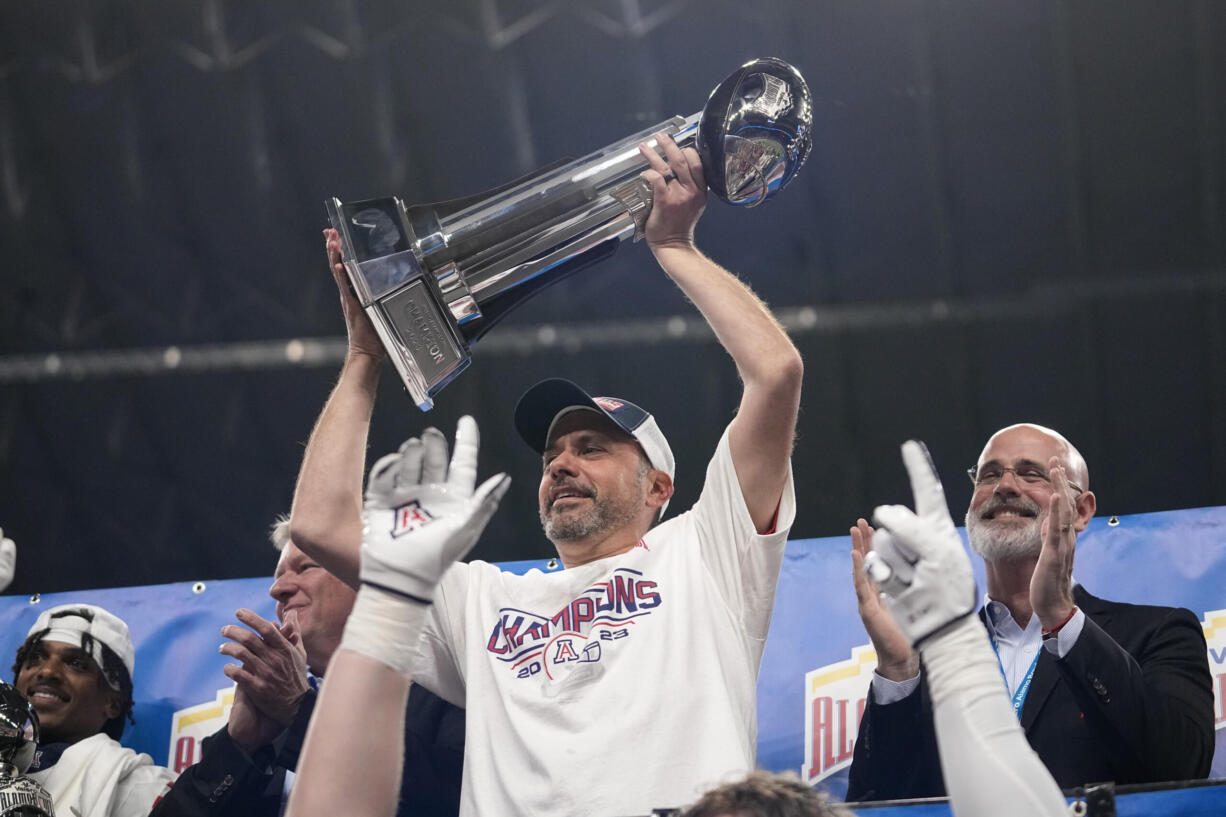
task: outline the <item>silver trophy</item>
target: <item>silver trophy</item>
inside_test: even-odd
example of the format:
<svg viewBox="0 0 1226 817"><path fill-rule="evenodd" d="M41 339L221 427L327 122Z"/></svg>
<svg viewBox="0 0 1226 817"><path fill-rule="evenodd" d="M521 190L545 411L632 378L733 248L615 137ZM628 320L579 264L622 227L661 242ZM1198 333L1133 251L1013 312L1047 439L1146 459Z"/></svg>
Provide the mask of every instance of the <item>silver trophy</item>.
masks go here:
<svg viewBox="0 0 1226 817"><path fill-rule="evenodd" d="M24 775L34 759L39 737L37 716L28 701L10 685L0 681L0 817L54 817L53 804L49 793L37 783Z"/></svg>
<svg viewBox="0 0 1226 817"><path fill-rule="evenodd" d="M651 205L651 189L638 175L649 166L636 147L644 141L655 147L654 134L665 131L682 147L695 145L702 159L708 186L717 196L734 205L752 207L770 198L793 178L807 156L812 142L812 107L810 91L797 69L780 59L761 59L746 64L717 85L702 112L684 118L679 115L575 161L566 160L501 187L466 198L441 203L407 206L396 196L346 203L334 198L326 203L331 224L340 234L344 262L355 291L412 397L422 411L432 409L434 396L471 363L470 346L518 303L582 268L606 258L626 239L641 240Z"/></svg>

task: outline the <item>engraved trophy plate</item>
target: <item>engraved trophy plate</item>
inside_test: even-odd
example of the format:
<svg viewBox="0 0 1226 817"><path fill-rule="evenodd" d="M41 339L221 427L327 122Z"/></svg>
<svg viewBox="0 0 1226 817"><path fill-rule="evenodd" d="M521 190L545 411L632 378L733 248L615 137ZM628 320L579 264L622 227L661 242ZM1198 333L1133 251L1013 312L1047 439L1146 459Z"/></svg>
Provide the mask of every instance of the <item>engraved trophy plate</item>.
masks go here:
<svg viewBox="0 0 1226 817"><path fill-rule="evenodd" d="M55 817L52 799L48 792L36 782L21 775L11 776L0 766L0 817Z"/></svg>
<svg viewBox="0 0 1226 817"><path fill-rule="evenodd" d="M651 205L650 188L638 175L649 167L636 148L643 141L655 147L655 133L666 132L682 147L696 146L702 158L709 186L716 195L734 205L755 206L769 199L791 180L808 155L812 140L812 96L798 70L780 59L764 59L747 63L715 87L702 113L673 118L581 158L542 169L518 181L464 199L407 207L396 197L345 203L335 198L326 202L330 221L340 234L344 263L357 296L371 320L412 398L423 411L432 408L434 396L471 363L470 347L504 315L529 296L612 254L623 240L641 240Z"/></svg>

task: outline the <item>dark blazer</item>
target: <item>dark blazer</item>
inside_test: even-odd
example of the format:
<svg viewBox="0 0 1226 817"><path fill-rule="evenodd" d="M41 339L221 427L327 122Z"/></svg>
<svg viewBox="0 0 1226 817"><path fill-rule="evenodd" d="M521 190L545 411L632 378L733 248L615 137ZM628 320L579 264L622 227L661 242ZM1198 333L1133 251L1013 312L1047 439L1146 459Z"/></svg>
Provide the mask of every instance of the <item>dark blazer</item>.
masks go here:
<svg viewBox="0 0 1226 817"><path fill-rule="evenodd" d="M280 813L286 770L294 771L316 699L314 689L304 698L295 719L274 745L262 749L249 759L231 739L225 727L204 741L201 761L184 770L168 794L152 810L151 817L203 817L210 814L231 817L276 817ZM465 727L465 712L414 683L409 694L405 724L404 775L397 814L406 817L455 817L459 810Z"/></svg>
<svg viewBox="0 0 1226 817"><path fill-rule="evenodd" d="M1043 649L1022 711L1021 724L1032 747L1063 789L1107 780L1121 784L1204 778L1209 772L1214 746L1214 698L1202 628L1196 616L1182 608L1131 605L1098 599L1077 585L1073 600L1086 615L1085 625L1075 645L1062 660ZM862 718L849 775L847 801L940 796L945 795L927 686L922 682L914 694L887 706L869 702Z"/></svg>

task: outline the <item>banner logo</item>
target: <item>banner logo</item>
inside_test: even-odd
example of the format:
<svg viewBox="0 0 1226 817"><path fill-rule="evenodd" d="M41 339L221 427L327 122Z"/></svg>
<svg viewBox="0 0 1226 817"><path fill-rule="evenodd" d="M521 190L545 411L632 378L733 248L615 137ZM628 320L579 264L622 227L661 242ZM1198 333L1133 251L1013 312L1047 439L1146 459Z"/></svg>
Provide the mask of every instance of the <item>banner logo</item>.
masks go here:
<svg viewBox="0 0 1226 817"><path fill-rule="evenodd" d="M877 658L875 651L868 644L852 648L851 659L819 667L805 674L805 760L801 773L803 781L813 784L850 765L856 736L865 706L867 694Z"/></svg>
<svg viewBox="0 0 1226 817"><path fill-rule="evenodd" d="M1210 672L1213 680L1215 723L1215 729L1220 730L1226 727L1226 677L1226 609L1206 612L1202 621L1202 625L1207 645L1207 654Z"/></svg>
<svg viewBox="0 0 1226 817"><path fill-rule="evenodd" d="M172 717L168 757L170 768L177 774L202 759L202 740L218 731L227 724L234 697L235 687L216 691L216 700L176 711Z"/></svg>

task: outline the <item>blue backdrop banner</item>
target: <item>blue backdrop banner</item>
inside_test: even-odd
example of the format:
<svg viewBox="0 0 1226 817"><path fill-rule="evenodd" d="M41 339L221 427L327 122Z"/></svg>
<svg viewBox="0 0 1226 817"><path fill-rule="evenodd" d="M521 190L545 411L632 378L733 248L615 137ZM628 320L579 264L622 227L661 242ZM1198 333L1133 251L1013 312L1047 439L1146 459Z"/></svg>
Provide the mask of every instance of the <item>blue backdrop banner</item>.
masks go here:
<svg viewBox="0 0 1226 817"><path fill-rule="evenodd" d="M759 764L768 769L797 771L809 782L842 797L856 731L875 657L858 620L850 573L849 539L843 537L790 541L783 566L772 625L759 682ZM135 724L126 730L122 743L152 755L155 761L179 770L197 759L200 739L224 725L233 688L221 669L229 660L218 652L221 626L234 622L234 611L243 606L272 619L273 603L267 594L271 579L262 578L200 582L0 598L0 654L12 656L40 611L54 605L79 601L104 606L128 622L136 645ZM1115 600L1187 607L1203 620L1214 684L1219 746L1211 776L1226 777L1226 753L1223 749L1222 691L1226 683L1226 507L1094 519L1079 540L1075 578L1094 594ZM504 565L507 570L557 569L553 562L517 562ZM982 563L975 557L978 581L983 588Z"/></svg>

